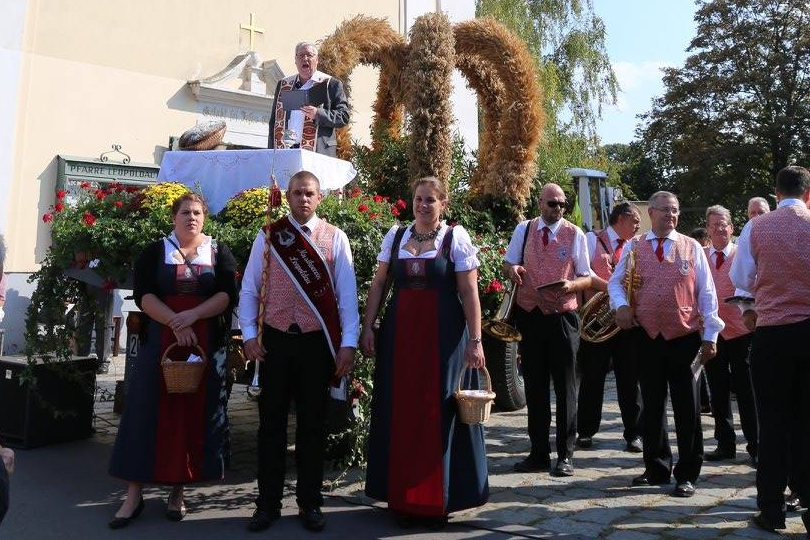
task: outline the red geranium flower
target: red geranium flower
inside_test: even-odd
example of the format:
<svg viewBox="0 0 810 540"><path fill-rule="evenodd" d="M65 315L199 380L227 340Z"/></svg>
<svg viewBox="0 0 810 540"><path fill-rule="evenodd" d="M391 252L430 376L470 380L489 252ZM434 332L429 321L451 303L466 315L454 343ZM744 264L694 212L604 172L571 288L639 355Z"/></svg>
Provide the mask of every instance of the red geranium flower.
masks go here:
<svg viewBox="0 0 810 540"><path fill-rule="evenodd" d="M64 204L61 202L59 202L54 205L55 212L62 212L64 209Z"/></svg>
<svg viewBox="0 0 810 540"><path fill-rule="evenodd" d="M504 290L504 286L503 285L500 281L496 279L492 279L492 280L489 284L485 290L485 292L500 292Z"/></svg>
<svg viewBox="0 0 810 540"><path fill-rule="evenodd" d="M57 200L58 199L63 199L66 195L66 191L64 190L58 190L56 193Z"/></svg>
<svg viewBox="0 0 810 540"><path fill-rule="evenodd" d="M114 204L114 206L118 208L122 208L123 206L123 202L121 201L115 201Z"/></svg>
<svg viewBox="0 0 810 540"><path fill-rule="evenodd" d="M97 219L91 212L87 211L86 211L83 216L83 222L88 226L93 226Z"/></svg>
<svg viewBox="0 0 810 540"><path fill-rule="evenodd" d="M373 212L371 212L368 217L370 218L368 219L375 219L377 217L377 213Z"/></svg>
<svg viewBox="0 0 810 540"><path fill-rule="evenodd" d="M90 187L90 183L88 182L84 182L80 183L80 188L83 189L89 189Z"/></svg>
<svg viewBox="0 0 810 540"><path fill-rule="evenodd" d="M126 187L125 190L128 193L135 193L139 191L139 188L135 187Z"/></svg>
<svg viewBox="0 0 810 540"><path fill-rule="evenodd" d="M406 209L407 205L407 204L404 200L400 199L398 199L395 204L398 208L403 210Z"/></svg>
<svg viewBox="0 0 810 540"><path fill-rule="evenodd" d="M360 188L356 187L354 188L353 188L350 194L350 198L355 198L360 196L361 194L362 196L362 191Z"/></svg>
<svg viewBox="0 0 810 540"><path fill-rule="evenodd" d="M364 213L368 211L369 209L368 205L364 204L360 204L358 207L358 211L362 213Z"/></svg>
<svg viewBox="0 0 810 540"><path fill-rule="evenodd" d="M104 190L100 189L99 189L95 191L96 198L100 201L102 201L105 197L106 195Z"/></svg>
<svg viewBox="0 0 810 540"><path fill-rule="evenodd" d="M399 217L400 215L400 209L396 206L392 206L391 208L391 212L394 217Z"/></svg>
<svg viewBox="0 0 810 540"><path fill-rule="evenodd" d="M52 221L53 219L53 214L51 213L47 213L42 216L42 219L44 223L48 223Z"/></svg>
<svg viewBox="0 0 810 540"><path fill-rule="evenodd" d="M379 194L375 194L373 197L373 199L375 203L379 203L383 202L384 198L380 195Z"/></svg>
<svg viewBox="0 0 810 540"><path fill-rule="evenodd" d="M501 255L502 255L506 254L507 250L505 248L501 248L498 250Z"/></svg>
<svg viewBox="0 0 810 540"><path fill-rule="evenodd" d="M490 251L490 248L485 246L481 248L480 247L480 251L485 253Z"/></svg>

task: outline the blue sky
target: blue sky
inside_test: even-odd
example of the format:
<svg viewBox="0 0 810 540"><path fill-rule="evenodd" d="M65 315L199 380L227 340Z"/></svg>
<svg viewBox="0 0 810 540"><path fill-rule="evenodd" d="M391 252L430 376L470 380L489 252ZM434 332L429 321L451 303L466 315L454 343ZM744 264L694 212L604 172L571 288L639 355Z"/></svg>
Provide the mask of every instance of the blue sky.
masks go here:
<svg viewBox="0 0 810 540"><path fill-rule="evenodd" d="M614 143L627 143L635 138L636 115L649 110L652 98L663 93L660 68L667 66L681 66L687 55L685 50L693 36L695 27L693 19L695 5L693 0L593 0L595 13L604 20L607 31L607 50L622 89L618 97L618 106L604 106L602 120L596 125L603 144Z"/></svg>

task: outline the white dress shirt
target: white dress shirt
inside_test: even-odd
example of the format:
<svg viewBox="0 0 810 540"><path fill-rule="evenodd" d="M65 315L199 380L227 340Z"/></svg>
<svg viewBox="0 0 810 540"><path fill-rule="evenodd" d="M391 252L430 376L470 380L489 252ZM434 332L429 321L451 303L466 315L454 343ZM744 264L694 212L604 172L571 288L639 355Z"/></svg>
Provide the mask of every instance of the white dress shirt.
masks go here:
<svg viewBox="0 0 810 540"><path fill-rule="evenodd" d="M176 246L180 247L180 243L173 230L168 237L164 237L163 241L164 245L164 264L177 265L185 264L186 260L180 250ZM202 243L197 247L195 252L192 256L188 257L190 263L207 266L211 264L213 260L212 255L212 238L206 235L202 235L204 239Z"/></svg>
<svg viewBox="0 0 810 540"><path fill-rule="evenodd" d="M462 226L456 225L453 229L453 236L450 247L450 259L454 264L456 272L468 271L479 267L480 263L477 257L478 249L472 243L468 233ZM398 255L400 259L415 258L434 258L444 239L445 235L450 228L442 221L441 227L434 241L434 249L416 255L402 248L407 242L412 234L410 225L404 233L400 242ZM389 263L393 242L398 228L397 224L388 231L382 242L380 251L376 259L381 262Z"/></svg>
<svg viewBox="0 0 810 540"><path fill-rule="evenodd" d="M577 277L591 276L590 259L585 235L579 227L575 227L575 237L573 243L571 255L574 263L574 271ZM512 235L505 257L506 262L511 265L523 264L523 243L527 227L531 220L525 220L517 225ZM553 240L562 223L558 221L552 224L546 224L541 216L538 220L538 231L547 226L550 229L549 240Z"/></svg>
<svg viewBox="0 0 810 540"><path fill-rule="evenodd" d="M333 278L337 300L341 327L341 347L357 347L359 335L359 318L357 288L352 256L348 240L344 232L338 228L335 235L332 249L335 271ZM238 313L239 321L244 341L258 337L257 320L260 300L261 280L265 243L265 232L261 228L254 241L242 281ZM305 225L311 232L317 225L320 219L314 215ZM290 214L290 222L301 231L300 226Z"/></svg>
<svg viewBox="0 0 810 540"><path fill-rule="evenodd" d="M289 111L289 118L286 129L295 132L296 143L300 144L302 137L305 120L305 116L303 112L299 110ZM311 77L299 87L300 90L309 90L314 84L319 83L327 79L329 77L324 73L316 70Z"/></svg>
<svg viewBox="0 0 810 540"><path fill-rule="evenodd" d="M718 315L718 304L715 286L704 250L695 240L691 240L695 245L695 259L694 263L695 277L695 289L697 296L698 309L703 319L703 341L716 342L719 334L725 325ZM620 307L628 305L625 289L623 283L626 270L626 260L628 255L632 250L632 244L628 244L623 251L622 255L608 283L608 290L611 308L616 310ZM673 229L665 238L663 250L665 259L671 250L678 233ZM650 241L658 238L651 230L649 232L637 241L640 242ZM658 248L656 243L653 249Z"/></svg>
<svg viewBox="0 0 810 540"><path fill-rule="evenodd" d="M736 288L746 291L753 291L756 279L756 265L751 250L750 239L751 219L743 228L737 241L737 251L729 273L732 282ZM805 204L802 200L793 198L787 198L780 201L777 206L777 209L782 207L796 204L804 206Z"/></svg>
<svg viewBox="0 0 810 540"><path fill-rule="evenodd" d="M598 239L597 234L593 231L586 232L587 247L591 262L593 262L597 249L597 245ZM607 231L609 242L608 246L614 253L618 246L618 241L620 237L615 231L612 226L608 226Z"/></svg>

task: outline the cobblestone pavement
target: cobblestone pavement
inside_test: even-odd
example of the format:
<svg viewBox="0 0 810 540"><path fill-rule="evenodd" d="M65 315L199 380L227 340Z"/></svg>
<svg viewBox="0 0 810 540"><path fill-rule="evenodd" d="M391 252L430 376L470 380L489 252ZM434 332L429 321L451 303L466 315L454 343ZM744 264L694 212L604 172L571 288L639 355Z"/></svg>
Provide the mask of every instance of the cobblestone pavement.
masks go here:
<svg viewBox="0 0 810 540"><path fill-rule="evenodd" d="M695 497L684 499L669 496L673 486L630 488L630 480L643 472L642 456L625 452L621 420L615 397L615 385L611 376L607 383L602 426L590 450L577 450L574 456L575 476L567 478L553 477L546 473L521 474L513 471L512 466L529 452L525 410L494 413L487 426L486 436L489 464L491 495L490 502L482 507L453 515L452 521L529 537L561 536L637 540L664 538L695 540L706 538L742 539L775 538L774 534L761 531L748 523L756 508L755 472L748 463L744 440L738 428L737 458L733 462L704 463ZM246 399L245 386L235 384L229 407L233 438L232 470L249 477L255 474L255 434L258 422L256 404ZM362 470L330 471L330 495L355 504L377 505L362 495ZM96 441L112 444L119 417L112 412L112 401L102 401L97 404ZM804 539L804 528L797 514L791 514L785 536ZM704 443L707 451L714 448L712 417L703 415ZM112 391L117 368L102 380L100 386ZM670 413L670 441L675 453L674 422Z"/></svg>

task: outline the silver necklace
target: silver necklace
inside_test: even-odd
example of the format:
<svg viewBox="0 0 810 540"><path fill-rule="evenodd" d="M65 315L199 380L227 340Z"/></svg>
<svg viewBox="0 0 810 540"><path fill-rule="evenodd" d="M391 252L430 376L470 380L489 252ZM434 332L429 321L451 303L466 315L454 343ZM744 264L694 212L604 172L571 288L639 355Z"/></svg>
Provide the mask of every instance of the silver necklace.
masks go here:
<svg viewBox="0 0 810 540"><path fill-rule="evenodd" d="M417 232L414 225L411 226L411 237L415 239L418 242L424 242L429 240L433 240L437 237L438 233L441 228L441 223L435 229L427 233L421 233Z"/></svg>

